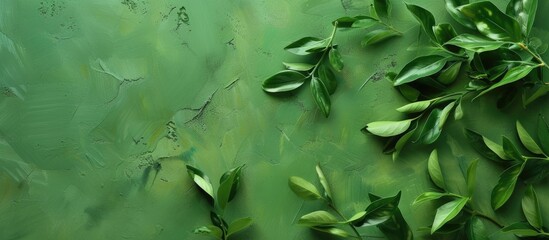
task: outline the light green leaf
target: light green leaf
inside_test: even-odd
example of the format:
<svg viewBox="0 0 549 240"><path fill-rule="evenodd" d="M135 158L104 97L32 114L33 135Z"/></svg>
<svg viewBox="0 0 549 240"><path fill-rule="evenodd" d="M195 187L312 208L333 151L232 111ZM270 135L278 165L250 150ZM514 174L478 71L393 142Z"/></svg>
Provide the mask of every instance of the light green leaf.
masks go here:
<svg viewBox="0 0 549 240"><path fill-rule="evenodd" d="M468 190L469 196L472 196L474 192L476 181L476 173L478 164L478 160L475 160L470 163L470 164L467 171L467 175L466 182Z"/></svg>
<svg viewBox="0 0 549 240"><path fill-rule="evenodd" d="M522 42L522 35L519 23L515 20L499 10L493 3L486 1L481 1L461 6L457 8L462 14L473 22L480 33L491 39L499 41L503 41Z"/></svg>
<svg viewBox="0 0 549 240"><path fill-rule="evenodd" d="M253 222L251 218L250 217L246 217L244 218L236 219L229 225L227 233L227 237L228 237L251 226Z"/></svg>
<svg viewBox="0 0 549 240"><path fill-rule="evenodd" d="M263 83L262 87L264 91L274 93L281 92L285 92L294 90L298 88L304 84L306 76L298 72L289 70L285 70L277 73L274 75L266 79Z"/></svg>
<svg viewBox="0 0 549 240"><path fill-rule="evenodd" d="M461 68L462 62L460 61L455 61L457 62L449 63L450 64L446 69L442 70L440 74L437 78L438 82L442 83L443 84L448 85L452 83L456 80L458 75Z"/></svg>
<svg viewBox="0 0 549 240"><path fill-rule="evenodd" d="M329 39L321 39L313 37L304 37L290 44L284 48L286 50L294 54L299 55L308 55L312 53L324 51L328 45L329 41Z"/></svg>
<svg viewBox="0 0 549 240"><path fill-rule="evenodd" d="M376 12L377 16L378 16L381 18L388 19L392 9L392 6L390 0L374 0L374 8Z"/></svg>
<svg viewBox="0 0 549 240"><path fill-rule="evenodd" d="M366 209L366 215L362 218L353 222L353 225L360 227L372 226L380 224L386 221L392 217L394 213L398 208L398 205L400 200L401 192L399 191L395 196L386 198L381 198L377 200L372 202Z"/></svg>
<svg viewBox="0 0 549 240"><path fill-rule="evenodd" d="M211 183L208 177L200 170L189 165L186 165L187 171L189 175L193 180L197 186L210 196L213 200L213 188Z"/></svg>
<svg viewBox="0 0 549 240"><path fill-rule="evenodd" d="M433 27L435 26L435 20L433 15L427 10L419 6L411 4L406 4L407 8L421 25L422 28L425 32L430 38L433 42L437 42L437 39L433 31Z"/></svg>
<svg viewBox="0 0 549 240"><path fill-rule="evenodd" d="M523 212L528 222L534 227L538 229L542 229L543 225L542 217L538 199L534 189L532 185L529 185L526 189L525 193L522 199L522 206Z"/></svg>
<svg viewBox="0 0 549 240"><path fill-rule="evenodd" d="M327 200L331 203L332 203L332 195L330 187L325 175L320 167L321 166L317 164L316 167L316 171L320 182L324 190L324 195Z"/></svg>
<svg viewBox="0 0 549 240"><path fill-rule="evenodd" d="M331 49L329 52L329 61L332 67L338 72L342 70L344 66L341 55L337 49L335 48L331 48Z"/></svg>
<svg viewBox="0 0 549 240"><path fill-rule="evenodd" d="M462 119L463 115L464 115L462 105L462 101L460 98L459 101L454 111L454 118L455 120L459 120Z"/></svg>
<svg viewBox="0 0 549 240"><path fill-rule="evenodd" d="M311 213L310 213L303 216L298 220L298 224L300 225L307 226L331 226L339 223L338 219L334 216L328 212L324 211L316 211Z"/></svg>
<svg viewBox="0 0 549 240"><path fill-rule="evenodd" d="M455 106L455 102L450 102L445 108L441 110L437 108L433 109L430 114L425 123L419 137L424 144L430 144L436 141L440 135L442 131L444 125L448 117L450 112L453 108Z"/></svg>
<svg viewBox="0 0 549 240"><path fill-rule="evenodd" d="M507 160L509 159L504 152L503 147L494 142L487 138L471 130L467 129L466 135L470 142L473 147L478 153L487 158L494 161Z"/></svg>
<svg viewBox="0 0 549 240"><path fill-rule="evenodd" d="M503 149L506 155L510 157L512 159L519 161L524 161L524 157L522 155L516 147L511 141L511 140L504 136L501 138L503 139L502 144Z"/></svg>
<svg viewBox="0 0 549 240"><path fill-rule="evenodd" d="M222 239L223 233L221 229L219 227L211 225L207 225L209 226L204 226L194 229L193 232L195 234L203 234L210 235L216 238L217 239Z"/></svg>
<svg viewBox="0 0 549 240"><path fill-rule="evenodd" d="M503 228L502 227L502 232L505 232L514 234L520 237L528 237L543 236L539 232L527 223L525 222L517 222Z"/></svg>
<svg viewBox="0 0 549 240"><path fill-rule="evenodd" d="M428 172L431 179L435 185L442 189L446 189L444 178L442 174L442 173L438 159L438 153L436 149L431 152L431 153L428 160Z"/></svg>
<svg viewBox="0 0 549 240"><path fill-rule="evenodd" d="M491 204L493 209L496 210L505 204L513 192L517 181L519 176L523 169L525 164L523 163L519 163L507 169L500 175L499 180L495 187L493 189L491 195Z"/></svg>
<svg viewBox="0 0 549 240"><path fill-rule="evenodd" d="M412 204L413 205L415 205L428 201L439 199L443 197L452 197L453 195L447 193L431 192L425 192L423 193L417 197L416 198Z"/></svg>
<svg viewBox="0 0 549 240"><path fill-rule="evenodd" d="M321 195L315 186L311 183L302 178L293 176L289 178L289 186L292 191L297 195L302 198L306 200L313 200L322 199Z"/></svg>
<svg viewBox="0 0 549 240"><path fill-rule="evenodd" d="M432 234L442 227L445 224L449 221L453 219L463 208L467 203L469 199L470 198L464 198L462 197L447 203L439 207L437 210L433 224L431 230L431 234Z"/></svg>
<svg viewBox="0 0 549 240"><path fill-rule="evenodd" d="M514 17L517 20L521 27L522 31L525 36L529 36L531 30L533 25L537 10L538 0L511 0L508 5L506 11L507 14Z"/></svg>
<svg viewBox="0 0 549 240"><path fill-rule="evenodd" d="M441 24L434 26L433 27L433 31L436 38L436 42L440 43L438 44L443 44L457 36L457 34L454 28L450 24L444 23L445 24Z"/></svg>
<svg viewBox="0 0 549 240"><path fill-rule="evenodd" d="M365 46L369 46L383 41L390 38L398 36L401 36L402 34L394 30L390 29L377 29L372 31L371 31L366 34L361 42L361 45L365 47Z"/></svg>
<svg viewBox="0 0 549 240"><path fill-rule="evenodd" d="M531 152L537 154L543 154L543 152L539 146L526 130L518 120L516 123L516 127L519 138L524 147Z"/></svg>
<svg viewBox="0 0 549 240"><path fill-rule="evenodd" d="M466 231L467 239L470 240L489 240L489 238L485 228L484 224L481 219L475 216L474 216L469 220L467 221L465 231Z"/></svg>
<svg viewBox="0 0 549 240"><path fill-rule="evenodd" d="M549 126L542 115L539 115L537 133L540 144L540 146L545 154L549 154Z"/></svg>
<svg viewBox="0 0 549 240"><path fill-rule="evenodd" d="M383 137L388 137L395 136L401 134L407 130L410 126L413 119L406 119L408 120L396 121L382 121L372 122L366 125L366 127L362 129L365 130L375 135Z"/></svg>
<svg viewBox="0 0 549 240"><path fill-rule="evenodd" d="M394 81L394 86L398 86L407 83L412 82L418 79L425 77L430 76L438 72L443 68L446 63L448 59L438 55L429 55L425 56L419 57L406 64L396 77Z"/></svg>
<svg viewBox="0 0 549 240"><path fill-rule="evenodd" d="M410 103L396 109L398 111L404 113L414 113L421 112L428 108L431 104L434 101L432 100L423 100L425 101L421 101Z"/></svg>
<svg viewBox="0 0 549 240"><path fill-rule="evenodd" d="M366 211L363 211L359 212L355 214L344 223L351 223L356 221L362 218L366 215L367 212Z"/></svg>
<svg viewBox="0 0 549 240"><path fill-rule="evenodd" d="M461 12L457 10L457 7L464 5L469 4L469 0L446 0L446 9L451 16L459 23L463 26L468 28L475 29L476 29L475 24L461 13Z"/></svg>
<svg viewBox="0 0 549 240"><path fill-rule="evenodd" d="M231 196L234 197L235 192L239 185L239 181L241 169L241 167L237 167L228 171L225 175L221 177L220 181L220 185L217 192L216 204L221 209L225 209L227 203L232 199Z"/></svg>
<svg viewBox="0 0 549 240"><path fill-rule="evenodd" d="M220 186L228 177L229 179L230 175L234 173L235 174L231 188L230 193L229 199L228 200L229 202L235 197L236 193L240 186L240 179L241 171L244 165L232 169L224 173L220 179Z"/></svg>
<svg viewBox="0 0 549 240"><path fill-rule="evenodd" d="M289 63L283 62L283 66L284 65L286 69L290 70L301 71L309 71L314 68L314 65L306 63Z"/></svg>
<svg viewBox="0 0 549 240"><path fill-rule="evenodd" d="M445 45L450 45L457 46L464 49L480 53L480 52L491 51L499 48L506 44L510 44L507 42L496 41L489 39L470 34L462 34L457 36L445 43Z"/></svg>
<svg viewBox="0 0 549 240"><path fill-rule="evenodd" d="M344 230L336 227L317 226L314 226L313 229L319 231L331 234L332 235L342 237L348 237L351 235Z"/></svg>
<svg viewBox="0 0 549 240"><path fill-rule="evenodd" d="M489 88L483 91L475 97L475 99L484 94L502 86L515 82L522 79L528 75L532 70L538 67L539 66L533 65L527 65L521 64L523 65L516 66L510 69L509 70L505 75L502 80L501 80L497 83L493 85Z"/></svg>
<svg viewBox="0 0 549 240"><path fill-rule="evenodd" d="M338 84L335 76L331 69L325 64L321 64L318 69L317 71L318 75L317 75L319 80L322 81L322 82L328 91L329 94L333 94L336 91Z"/></svg>
<svg viewBox="0 0 549 240"><path fill-rule="evenodd" d="M324 83L319 79L315 77L312 77L310 85L313 97L317 106L318 106L325 117L328 117L330 113L331 105L330 95L328 90Z"/></svg>

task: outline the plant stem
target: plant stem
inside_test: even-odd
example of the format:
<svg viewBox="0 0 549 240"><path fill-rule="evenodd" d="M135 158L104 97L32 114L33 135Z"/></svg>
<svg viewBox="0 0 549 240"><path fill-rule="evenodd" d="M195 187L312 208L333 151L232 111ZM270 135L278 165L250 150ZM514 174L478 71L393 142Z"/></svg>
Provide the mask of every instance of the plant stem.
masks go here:
<svg viewBox="0 0 549 240"><path fill-rule="evenodd" d="M541 67L545 67L549 69L549 67L545 62L539 55L535 53L531 50L529 49L527 45L521 42L516 44L522 49L526 51L531 55L540 63L539 66Z"/></svg>
<svg viewBox="0 0 549 240"><path fill-rule="evenodd" d="M308 77L311 77L322 62L328 52L328 49L332 47L332 43L335 36L338 24L337 20L334 24L334 26L331 34L329 38L329 41L324 50L318 62L315 64Z"/></svg>
<svg viewBox="0 0 549 240"><path fill-rule="evenodd" d="M329 207L336 212L344 221L348 221L347 220L343 215L342 213L337 210L337 208L331 204L328 204ZM348 224L352 229L356 235L358 239L362 239L361 235L360 234L356 228L352 223L348 223Z"/></svg>
<svg viewBox="0 0 549 240"><path fill-rule="evenodd" d="M403 34L402 32L393 27L393 26L386 23L380 20L378 20L381 24L390 29L398 33L399 36L402 36Z"/></svg>

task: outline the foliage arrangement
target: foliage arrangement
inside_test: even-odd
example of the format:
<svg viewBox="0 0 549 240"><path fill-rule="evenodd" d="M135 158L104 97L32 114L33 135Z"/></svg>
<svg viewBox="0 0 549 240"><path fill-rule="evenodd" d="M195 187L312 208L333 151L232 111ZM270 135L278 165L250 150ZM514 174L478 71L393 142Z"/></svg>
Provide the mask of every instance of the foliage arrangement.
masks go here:
<svg viewBox="0 0 549 240"><path fill-rule="evenodd" d="M446 7L449 13L463 28L468 29L468 33L458 34L452 25L446 23L436 24L435 19L429 11L419 6L407 4L407 8L420 24L423 32L428 38L431 45L425 48L429 54L415 58L404 66L398 73L392 73L387 76L404 97L413 102L396 109L398 111L409 115L408 119L397 121L375 121L366 125L362 130L389 139L385 151L392 154L395 160L405 145L410 142L428 144L435 142L440 135L446 122L451 115L457 120L463 117L462 103L465 97L472 100L491 92L499 92L498 108L507 106L521 90L524 107L549 91L549 87L543 80L543 69L549 67L540 56L547 48L539 38L531 36L531 31L537 9L537 0L510 0L505 13L499 10L492 2L484 1L471 3L467 0L446 0ZM467 87L461 91L451 91L450 84L463 75L470 79Z"/></svg>
<svg viewBox="0 0 549 240"><path fill-rule="evenodd" d="M413 234L407 223L404 219L398 207L400 199L401 193L391 197L383 198L370 193L369 196L371 202L364 211L357 212L349 218L346 218L337 208L334 202L328 181L319 165L316 165L316 171L323 190L322 194L314 184L302 178L294 176L290 177L289 182L290 189L298 196L306 200L321 200L325 202L329 209L337 215L337 217L331 213L325 210L320 210L312 212L302 216L298 221L299 225L306 226L318 231L324 232L341 237L349 237L357 239L363 239L357 228L372 226L377 226L385 235L389 240L402 240L413 239ZM354 236L340 227L347 225L354 232Z"/></svg>
<svg viewBox="0 0 549 240"><path fill-rule="evenodd" d="M530 237L545 238L549 238L549 234L546 230L547 228L543 226L543 218L542 218L540 205L536 194L534 188L530 184L526 190L521 202L523 213L527 220L527 222L517 222L503 228L502 231L505 232L512 233L519 237Z"/></svg>
<svg viewBox="0 0 549 240"><path fill-rule="evenodd" d="M223 216L228 202L233 200L240 185L240 177L243 166L236 167L224 173L220 179L220 185L215 193L209 178L200 170L187 164L187 170L189 175L192 179L197 187L205 194L212 207L210 214L210 217L212 225L203 226L195 229L193 233L200 234L206 234L216 238L224 240L229 239L230 236L247 228L252 224L252 219L249 217L240 218L232 221L229 225Z"/></svg>

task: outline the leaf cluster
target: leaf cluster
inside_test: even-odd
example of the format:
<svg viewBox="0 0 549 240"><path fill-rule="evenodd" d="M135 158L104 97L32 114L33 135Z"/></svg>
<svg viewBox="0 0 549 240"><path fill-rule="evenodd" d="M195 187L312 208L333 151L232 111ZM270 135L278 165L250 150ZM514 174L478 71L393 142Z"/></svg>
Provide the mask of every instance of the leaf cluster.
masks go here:
<svg viewBox="0 0 549 240"><path fill-rule="evenodd" d="M528 186L522 199L521 204L524 216L526 217L527 222L517 222L503 228L502 231L505 232L512 233L519 237L528 237L545 238L545 239L549 238L549 233L545 231L547 228L543 226L543 217L542 219L540 204L535 191L532 185L528 185Z"/></svg>

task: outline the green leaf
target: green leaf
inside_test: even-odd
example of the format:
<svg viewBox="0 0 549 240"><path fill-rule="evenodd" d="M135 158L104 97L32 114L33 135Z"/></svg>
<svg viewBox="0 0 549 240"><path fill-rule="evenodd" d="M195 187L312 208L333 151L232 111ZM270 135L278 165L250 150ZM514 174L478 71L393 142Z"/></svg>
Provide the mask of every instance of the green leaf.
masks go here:
<svg viewBox="0 0 549 240"><path fill-rule="evenodd" d="M324 190L324 195L327 200L331 203L332 203L332 196L330 187L325 175L320 167L321 166L317 164L316 167L316 171L320 182Z"/></svg>
<svg viewBox="0 0 549 240"><path fill-rule="evenodd" d="M371 31L366 34L361 42L361 45L365 47L365 46L369 46L383 41L390 38L398 36L401 36L402 34L394 30L390 29L377 29L372 31Z"/></svg>
<svg viewBox="0 0 549 240"><path fill-rule="evenodd" d="M211 225L207 225L209 226L204 226L194 229L193 232L195 234L203 234L210 235L216 238L217 239L222 239L223 233L221 229L219 227Z"/></svg>
<svg viewBox="0 0 549 240"><path fill-rule="evenodd" d="M542 229L543 225L542 217L538 199L534 189L532 185L529 185L526 189L525 194L522 199L522 206L523 212L527 220L530 224L532 226L538 229Z"/></svg>
<svg viewBox="0 0 549 240"><path fill-rule="evenodd" d="M462 197L447 203L439 207L437 210L433 224L431 230L431 234L432 234L442 227L445 224L452 219L457 216L457 215L463 208L467 203L469 199L470 198L466 198Z"/></svg>
<svg viewBox="0 0 549 240"><path fill-rule="evenodd" d="M493 209L496 210L505 204L513 192L518 178L522 171L524 167L524 163L521 163L514 165L504 171L500 176L498 182L492 191L491 196L491 204Z"/></svg>
<svg viewBox="0 0 549 240"><path fill-rule="evenodd" d="M416 19L421 25L422 28L432 41L437 42L437 39L433 31L433 27L435 26L435 20L433 15L427 10L419 6L411 4L406 4L407 9L411 12Z"/></svg>
<svg viewBox="0 0 549 240"><path fill-rule="evenodd" d="M366 211L361 211L355 214L344 223L350 223L360 220L358 219L362 219L367 213Z"/></svg>
<svg viewBox="0 0 549 240"><path fill-rule="evenodd" d="M545 158L529 158L526 162L526 164L521 174L525 183L528 184L534 184L539 182L543 182L549 175L549 161Z"/></svg>
<svg viewBox="0 0 549 240"><path fill-rule="evenodd" d="M439 199L443 197L450 197L454 195L452 195L447 193L431 192L425 192L423 193L417 197L416 198L412 204L413 205L415 205L428 201Z"/></svg>
<svg viewBox="0 0 549 240"><path fill-rule="evenodd" d="M549 154L549 126L542 115L540 115L538 119L538 124L537 133L540 144L540 146L542 149L544 153Z"/></svg>
<svg viewBox="0 0 549 240"><path fill-rule="evenodd" d="M394 213L392 217L386 221L376 226L385 236L389 240L413 240L413 233L408 224L404 218L399 208L397 208ZM372 202L382 198L373 194L369 193L369 197Z"/></svg>
<svg viewBox="0 0 549 240"><path fill-rule="evenodd" d="M325 117L328 117L330 112L331 105L330 96L329 92L323 81L315 77L313 77L310 84L311 90L316 104L320 109Z"/></svg>
<svg viewBox="0 0 549 240"><path fill-rule="evenodd" d="M294 90L298 88L304 84L306 76L298 72L289 70L285 70L277 73L274 75L266 79L263 83L262 87L264 91L274 93L281 92L285 92Z"/></svg>
<svg viewBox="0 0 549 240"><path fill-rule="evenodd" d="M328 212L324 211L317 211L310 213L303 216L298 220L298 224L300 225L307 226L329 226L334 225L339 223L338 219L334 216Z"/></svg>
<svg viewBox="0 0 549 240"><path fill-rule="evenodd" d="M462 100L460 99L454 111L454 119L457 120L458 120L462 119L463 115L464 115L462 105Z"/></svg>
<svg viewBox="0 0 549 240"><path fill-rule="evenodd" d="M453 108L456 102L450 102L445 108L441 110L437 108L433 109L430 114L425 123L419 137L424 144L430 144L436 141L440 135L442 131L444 125L448 117L450 112Z"/></svg>
<svg viewBox="0 0 549 240"><path fill-rule="evenodd" d="M467 221L466 226L466 231L467 239L472 240L489 240L488 234L487 233L484 224L481 219L475 216L474 215L471 219Z"/></svg>
<svg viewBox="0 0 549 240"><path fill-rule="evenodd" d="M187 171L189 175L193 180L198 187L207 194L213 199L213 188L211 183L208 177L200 170L189 165L186 165Z"/></svg>
<svg viewBox="0 0 549 240"><path fill-rule="evenodd" d="M375 135L382 137L389 137L398 135L406 131L410 126L413 120L414 119L406 119L408 120L396 121L382 121L372 122L366 125L366 127L362 129L365 130Z"/></svg>
<svg viewBox="0 0 549 240"><path fill-rule="evenodd" d="M543 236L539 232L527 223L525 222L517 222L503 228L502 227L502 232L505 232L514 234L520 237L528 237Z"/></svg>
<svg viewBox="0 0 549 240"><path fill-rule="evenodd" d="M351 235L344 230L336 227L317 226L314 227L311 227L315 230L331 234L332 235L342 237L348 237Z"/></svg>
<svg viewBox="0 0 549 240"><path fill-rule="evenodd" d="M406 100L411 101L417 101L421 93L416 89L412 87L407 84L403 84L401 85L396 87L401 94Z"/></svg>
<svg viewBox="0 0 549 240"><path fill-rule="evenodd" d="M428 160L428 172L431 179L435 185L442 189L446 189L444 178L442 174L442 173L438 159L438 153L436 149L431 152L431 153Z"/></svg>
<svg viewBox="0 0 549 240"><path fill-rule="evenodd" d="M325 64L321 64L318 69L317 71L318 75L318 79L322 82L328 91L329 94L333 94L337 88L338 84L335 76L331 69Z"/></svg>
<svg viewBox="0 0 549 240"><path fill-rule="evenodd" d="M289 63L283 62L283 66L284 65L286 69L290 70L301 71L309 71L314 68L314 65L306 63Z"/></svg>
<svg viewBox="0 0 549 240"><path fill-rule="evenodd" d="M331 49L329 52L329 61L332 67L338 72L342 70L344 66L341 55L337 49L335 48L331 48Z"/></svg>
<svg viewBox="0 0 549 240"><path fill-rule="evenodd" d="M396 110L403 113L415 113L424 111L426 109L432 104L433 100L423 100L425 101L421 101L410 103L396 109Z"/></svg>
<svg viewBox="0 0 549 240"><path fill-rule="evenodd" d="M505 41L522 42L522 35L519 23L515 20L499 10L493 3L486 1L481 1L461 6L457 8L463 15L471 20L475 25L478 31L487 37L499 41Z"/></svg>
<svg viewBox="0 0 549 240"><path fill-rule="evenodd" d="M290 44L283 49L286 50L294 54L299 55L308 55L312 53L324 51L328 45L329 43L329 39L321 39L313 37L304 37Z"/></svg>
<svg viewBox="0 0 549 240"><path fill-rule="evenodd" d="M543 154L543 152L539 146L531 136L522 125L518 120L516 123L516 127L519 138L524 147L529 151L536 154Z"/></svg>
<svg viewBox="0 0 549 240"><path fill-rule="evenodd" d="M512 159L519 161L524 161L524 157L522 155L516 147L511 141L511 140L504 136L501 138L503 139L502 144L503 149L506 155L510 157Z"/></svg>
<svg viewBox="0 0 549 240"><path fill-rule="evenodd" d="M332 23L334 26L336 21L338 23L337 27L340 28L367 28L372 27L380 23L381 22L377 19L367 16L356 16L354 17L343 17L339 18Z"/></svg>
<svg viewBox="0 0 549 240"><path fill-rule="evenodd" d="M302 198L306 200L313 200L322 199L321 195L315 186L311 183L303 179L303 178L293 176L289 178L289 186L292 191L297 195Z"/></svg>
<svg viewBox="0 0 549 240"><path fill-rule="evenodd" d="M235 174L232 184L228 201L230 202L235 196L238 189L239 189L240 185L240 180L241 170L243 166L238 166L240 167L234 168L224 173L220 179L220 185L227 179L229 178L231 174Z"/></svg>
<svg viewBox="0 0 549 240"><path fill-rule="evenodd" d="M525 36L529 36L531 30L533 25L537 10L538 0L511 0L508 5L506 11L507 14L514 17L517 20L521 27L522 31Z"/></svg>
<svg viewBox="0 0 549 240"><path fill-rule="evenodd" d="M462 34L453 38L445 43L445 45L451 45L455 46L478 53L487 51L491 51L499 48L508 43L506 42L496 41L489 39L470 34Z"/></svg>
<svg viewBox="0 0 549 240"><path fill-rule="evenodd" d="M227 224L220 215L212 211L210 211L210 219L212 223L213 224L218 227L224 230L227 230L228 225Z"/></svg>
<svg viewBox="0 0 549 240"><path fill-rule="evenodd" d="M217 194L216 203L221 209L225 209L227 203L233 198L235 193L239 186L239 181L241 169L243 167L238 167L230 170L220 178L220 185L218 189Z"/></svg>
<svg viewBox="0 0 549 240"><path fill-rule="evenodd" d="M471 130L467 129L466 131L466 135L470 142L473 147L478 153L487 158L494 161L508 160L509 159L504 152L503 147L494 142L487 138Z"/></svg>
<svg viewBox="0 0 549 240"><path fill-rule="evenodd" d="M456 61L458 62L448 63L450 64L446 69L442 70L440 74L437 78L438 82L442 83L443 84L448 85L452 83L456 80L458 75L461 68L462 62L460 61Z"/></svg>
<svg viewBox="0 0 549 240"><path fill-rule="evenodd" d="M407 83L412 82L418 79L425 77L430 76L438 72L443 68L446 63L448 59L438 55L429 55L425 56L419 57L406 64L396 77L394 81L394 86L398 86Z"/></svg>
<svg viewBox="0 0 549 240"><path fill-rule="evenodd" d="M440 43L438 44L443 44L457 36L457 34L454 28L450 24L444 23L445 24L440 24L433 27L433 31L436 38L436 42Z"/></svg>
<svg viewBox="0 0 549 240"><path fill-rule="evenodd" d="M467 171L467 175L466 182L468 189L469 196L473 195L475 187L476 181L476 173L478 164L478 160L475 160L470 163L470 164Z"/></svg>
<svg viewBox="0 0 549 240"><path fill-rule="evenodd" d="M446 0L446 9L451 16L459 23L463 26L468 28L475 29L476 29L475 24L461 13L457 8L458 7L464 5L469 4L469 0Z"/></svg>
<svg viewBox="0 0 549 240"><path fill-rule="evenodd" d="M253 222L251 218L250 217L246 217L244 218L240 218L235 220L230 224L228 228L227 237L228 237L251 226Z"/></svg>
<svg viewBox="0 0 549 240"><path fill-rule="evenodd" d="M401 137L399 139L396 143L394 149L395 150L392 155L393 161L395 161L398 157L400 153L409 140L414 134L416 130L418 125L417 121L414 121L412 124L410 128L411 130L406 133Z"/></svg>
<svg viewBox="0 0 549 240"><path fill-rule="evenodd" d="M381 18L388 19L391 12L392 8L391 2L388 0L374 0L373 5L374 3L374 8L376 12L377 16L378 16Z"/></svg>
<svg viewBox="0 0 549 240"><path fill-rule="evenodd" d="M522 64L522 65L517 66L510 69L509 70L505 75L502 80L501 80L497 83L493 85L489 88L483 91L474 98L477 98L485 94L486 93L491 91L502 86L515 82L522 79L528 75L532 70L538 67L539 66L533 65L526 65Z"/></svg>
<svg viewBox="0 0 549 240"><path fill-rule="evenodd" d="M395 196L386 198L382 198L372 202L366 209L366 215L362 218L353 222L353 225L360 227L372 226L380 224L386 221L391 218L396 210L398 209L398 205L400 200L401 192L399 191Z"/></svg>

